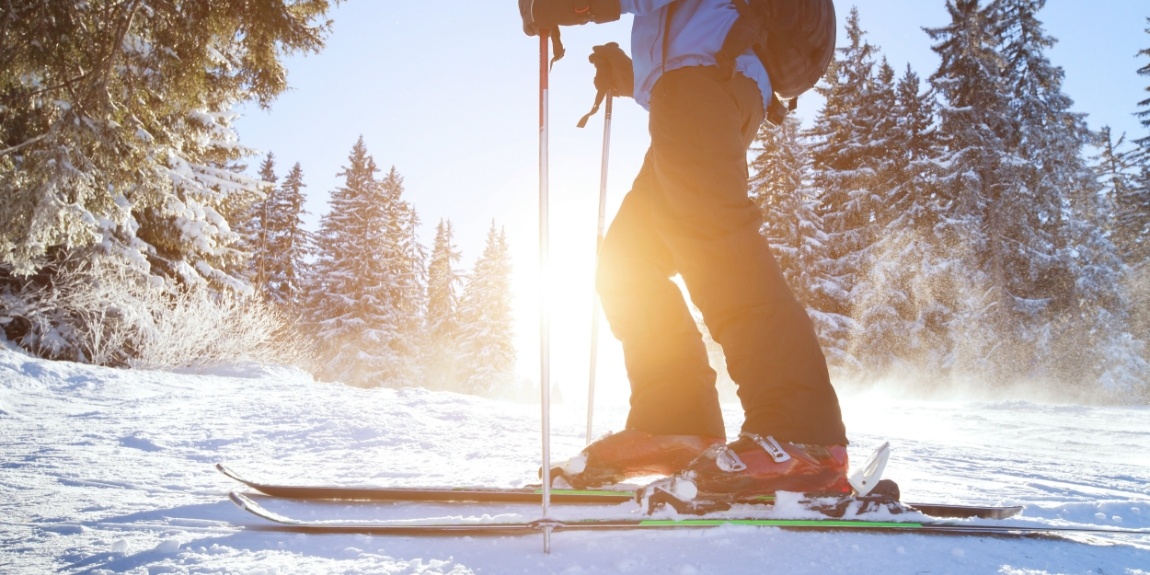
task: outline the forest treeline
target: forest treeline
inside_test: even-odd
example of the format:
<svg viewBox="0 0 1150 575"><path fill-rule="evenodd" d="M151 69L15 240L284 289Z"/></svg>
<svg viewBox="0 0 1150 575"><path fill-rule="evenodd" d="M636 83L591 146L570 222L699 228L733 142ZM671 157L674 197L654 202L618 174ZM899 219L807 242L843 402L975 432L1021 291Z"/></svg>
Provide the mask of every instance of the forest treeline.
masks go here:
<svg viewBox="0 0 1150 575"><path fill-rule="evenodd" d="M1044 55L1055 42L1040 25L1041 0L948 0L949 25L925 29L941 64L924 80L909 66L897 72L867 39L857 10L850 10L833 66L818 89L826 101L808 129L791 119L778 130L764 125L750 186L765 215L764 229L788 278L811 310L830 362L838 371L868 379L902 374L929 389L972 380L989 389L1023 383L1042 385L1082 399L1146 402L1150 398L1145 345L1150 332L1150 131L1131 141L1105 128L1092 132L1062 89L1063 72ZM1132 110L1150 130L1149 97ZM1130 71L1150 78L1150 51L1140 51L1144 66Z"/></svg>
<svg viewBox="0 0 1150 575"><path fill-rule="evenodd" d="M514 379L508 245L495 223L471 272L462 273L450 222L440 222L430 249L418 238L419 219L396 168L382 172L361 138L352 148L317 231L303 227L304 173L298 162L283 174L268 153L257 177L245 175L242 162L254 154L240 145L231 120L241 102L269 105L285 87L284 55L320 50L329 29L327 0L278 1L255 13L236 0L142 7L137 3L40 1L17 4L0 17L0 226L0 323L8 340L40 356L124 366L167 367L240 357L305 364L323 377L363 385L419 384L476 393L498 393ZM1030 381L1092 400L1145 403L1150 399L1147 365L1150 318L1150 96L1132 106L1145 132L1131 135L1091 130L1062 89L1063 71L1045 55L1054 42L1041 25L1042 0L945 0L950 22L925 30L941 63L925 77L909 67L897 71L867 38L857 9L847 12L835 61L819 88L825 103L807 128L794 119L760 129L749 185L766 221L763 228L790 283L809 308L835 373L867 379L902 374L933 388L971 379L992 387ZM1147 47L1129 72L1150 78L1150 51Z"/></svg>

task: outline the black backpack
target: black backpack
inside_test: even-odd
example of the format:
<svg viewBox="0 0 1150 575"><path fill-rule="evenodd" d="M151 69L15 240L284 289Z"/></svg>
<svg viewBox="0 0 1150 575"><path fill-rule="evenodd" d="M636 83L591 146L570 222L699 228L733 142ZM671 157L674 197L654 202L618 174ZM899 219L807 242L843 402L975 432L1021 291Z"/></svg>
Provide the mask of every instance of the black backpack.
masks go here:
<svg viewBox="0 0 1150 575"><path fill-rule="evenodd" d="M751 47L767 70L774 94L767 112L768 119L776 125L781 123L787 112L794 109L799 95L813 87L825 73L834 54L837 24L832 0L731 0L740 15L729 32L717 57L721 69L733 75L735 58Z"/></svg>

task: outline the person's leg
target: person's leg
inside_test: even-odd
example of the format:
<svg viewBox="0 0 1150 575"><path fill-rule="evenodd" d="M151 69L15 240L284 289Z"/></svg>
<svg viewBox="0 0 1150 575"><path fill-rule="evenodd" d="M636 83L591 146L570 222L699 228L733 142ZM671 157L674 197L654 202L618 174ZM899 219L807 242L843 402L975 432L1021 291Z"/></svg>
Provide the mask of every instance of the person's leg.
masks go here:
<svg viewBox="0 0 1150 575"><path fill-rule="evenodd" d="M710 366L701 335L678 287L670 278L676 273L672 257L653 228L651 198L656 184L649 155L631 191L625 198L606 235L600 252L597 285L604 311L613 333L622 343L627 372L631 387L630 411L626 427L656 434L694 435L723 438L725 433L715 385L715 373Z"/></svg>
<svg viewBox="0 0 1150 575"><path fill-rule="evenodd" d="M762 120L761 98L754 82L741 76L723 79L715 68L694 67L669 71L656 85L651 102L651 152L649 159L656 183L649 187L659 194L652 201L655 227L671 256L672 266L680 272L713 337L723 348L746 415L743 431L792 442L827 445L847 443L836 394L830 383L824 357L809 317L791 292L759 230L763 221L759 210L748 197L746 152Z"/></svg>
<svg viewBox="0 0 1150 575"><path fill-rule="evenodd" d="M651 186L655 185L651 164L647 161L611 224L601 248L596 282L605 314L615 336L621 341L631 390L630 409L625 430L597 439L579 454L559 464L552 473L578 488L616 483L639 476L671 474L683 469L708 448L724 445L726 436L715 385L715 372L711 369L701 335L677 285L670 278L676 273L671 257L651 224Z"/></svg>

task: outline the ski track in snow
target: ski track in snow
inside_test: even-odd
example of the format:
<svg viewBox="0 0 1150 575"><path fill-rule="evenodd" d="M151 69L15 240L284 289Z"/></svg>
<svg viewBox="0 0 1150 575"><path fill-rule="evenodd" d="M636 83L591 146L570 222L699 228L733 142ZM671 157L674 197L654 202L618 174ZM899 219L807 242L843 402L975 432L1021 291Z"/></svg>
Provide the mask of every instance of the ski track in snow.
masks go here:
<svg viewBox="0 0 1150 575"><path fill-rule="evenodd" d="M306 373L282 368L242 364L204 374L117 370L34 359L14 351L0 350L0 573L240 573L258 575L298 573L464 574L733 573L925 573L1033 575L1052 573L1150 574L1150 536L1086 536L1017 539L976 536L784 531L772 528L734 527L668 532L562 532L552 535L553 554L543 555L541 537L454 537L436 538L293 534L249 529L261 521L231 505L225 494L240 487L214 470L213 463L223 460L251 478L288 483L413 486L470 484L514 487L534 482L539 464L539 408L416 389L364 389L314 382ZM1023 401L943 402L895 400L876 394L843 394L843 405L856 463L887 439L895 452L885 474L901 483L904 501L1027 505L1020 522L1150 529L1150 409L1047 405ZM537 516L532 506L316 505L263 499L274 510L307 519L498 515ZM582 406L555 407L552 452L555 460L576 452L584 445ZM619 428L624 418L622 406L598 407L597 429ZM732 437L742 419L736 405L725 413ZM597 511L556 509L555 517L592 515ZM599 513L636 513L626 504Z"/></svg>

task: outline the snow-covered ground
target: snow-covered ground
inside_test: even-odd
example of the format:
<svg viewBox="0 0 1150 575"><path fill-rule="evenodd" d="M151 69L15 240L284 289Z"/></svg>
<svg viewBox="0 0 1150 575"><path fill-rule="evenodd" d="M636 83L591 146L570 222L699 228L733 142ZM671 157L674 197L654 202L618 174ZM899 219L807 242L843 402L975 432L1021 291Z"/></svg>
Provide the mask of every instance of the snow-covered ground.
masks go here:
<svg viewBox="0 0 1150 575"><path fill-rule="evenodd" d="M539 463L539 408L421 390L361 389L313 382L305 373L278 368L243 365L202 375L116 370L37 360L0 348L0 573L309 573L459 574L726 573L1001 573L1013 575L1052 573L1150 574L1150 535L1020 539L971 536L783 531L772 528L731 527L673 532L556 532L551 555L543 555L541 537L412 538L351 535L307 535L244 529L261 522L228 503L226 494L238 486L212 468L220 460L252 478L302 483L413 485L521 485L532 482ZM1065 406L1018 401L925 403L871 395L844 395L844 408L856 462L884 440L891 440L895 452L885 475L899 480L906 500L982 504L1025 504L1021 522L1150 529L1150 409ZM582 406L558 406L554 411L553 454L562 458L584 445ZM292 503L265 501L281 510L330 516L386 513L390 508L337 504L306 508ZM619 427L624 412L601 410L602 430ZM740 419L737 408L727 413L732 435Z"/></svg>

